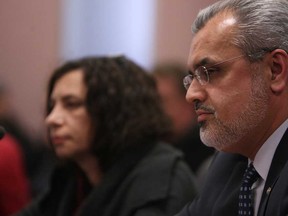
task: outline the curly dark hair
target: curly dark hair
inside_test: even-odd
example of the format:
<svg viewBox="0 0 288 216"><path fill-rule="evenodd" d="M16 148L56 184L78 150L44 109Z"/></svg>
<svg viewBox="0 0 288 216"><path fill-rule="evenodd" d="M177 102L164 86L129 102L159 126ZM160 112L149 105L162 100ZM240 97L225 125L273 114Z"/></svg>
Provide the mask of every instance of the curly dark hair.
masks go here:
<svg viewBox="0 0 288 216"><path fill-rule="evenodd" d="M95 136L92 145L92 152L96 155L100 162L104 166L111 162L114 158L128 147L143 144L148 140L152 142L159 140L169 134L171 129L171 123L168 117L164 113L161 106L160 98L157 92L156 84L153 78L142 68L135 63L124 56L112 57L97 56L95 57L87 57L79 60L70 61L55 70L49 82L48 88L46 114L48 115L51 111L50 98L54 87L58 79L64 75L74 70L81 69L84 75L84 82L87 87L86 105L88 112L91 117Z"/></svg>

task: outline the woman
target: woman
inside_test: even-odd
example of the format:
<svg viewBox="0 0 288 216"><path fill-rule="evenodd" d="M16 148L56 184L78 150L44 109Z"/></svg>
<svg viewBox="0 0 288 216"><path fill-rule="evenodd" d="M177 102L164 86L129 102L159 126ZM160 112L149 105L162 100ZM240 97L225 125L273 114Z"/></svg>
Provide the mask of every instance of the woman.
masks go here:
<svg viewBox="0 0 288 216"><path fill-rule="evenodd" d="M48 127L50 141L61 164L53 174L49 191L20 214L24 216L56 215L66 216L70 215L87 216L91 215L104 216L127 216L172 215L178 212L184 204L193 198L195 194L194 181L187 166L182 160L182 155L168 145L159 142L170 130L170 125L159 104L159 99L154 82L146 72L126 57L91 57L69 62L57 69L51 77L48 88L46 123Z"/></svg>

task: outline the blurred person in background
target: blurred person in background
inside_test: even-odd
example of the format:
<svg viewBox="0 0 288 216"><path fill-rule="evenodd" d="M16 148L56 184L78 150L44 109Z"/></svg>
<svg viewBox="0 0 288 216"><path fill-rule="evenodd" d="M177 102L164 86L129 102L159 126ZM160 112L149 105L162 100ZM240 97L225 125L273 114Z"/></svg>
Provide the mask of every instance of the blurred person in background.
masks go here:
<svg viewBox="0 0 288 216"><path fill-rule="evenodd" d="M215 150L206 146L200 141L199 130L196 120L196 114L194 108L185 100L186 90L183 85L183 79L186 74L185 66L175 63L164 63L156 66L152 71L152 76L156 79L157 87L165 111L172 121L173 128L172 132L168 138L168 141L174 144L174 146L182 150L185 156L185 159L193 172L195 172L200 183L205 176L205 173Z"/></svg>
<svg viewBox="0 0 288 216"><path fill-rule="evenodd" d="M170 132L169 120L161 108L155 82L144 70L130 60L123 56L116 57L88 57L66 63L55 70L50 79L48 87L46 123L48 127L50 142L60 161L52 177L50 188L42 197L36 200L30 206L18 214L22 216L57 215L66 216L70 215L87 216L91 215L106 216L149 216L160 215L167 216L172 215L181 209L188 200L193 198L196 193L194 179L188 166L183 162L181 153L169 145L158 142Z"/></svg>
<svg viewBox="0 0 288 216"><path fill-rule="evenodd" d="M36 136L36 135L32 137L28 132L23 124L21 124L10 102L9 88L2 82L0 85L0 125L4 127L8 134L14 138L15 142L18 146L17 149L21 152L23 160L23 165L24 169L29 181L32 198L38 195L46 188L48 183L47 180L51 172L52 164L54 163L54 159L52 155L52 151L48 147L44 140Z"/></svg>
<svg viewBox="0 0 288 216"><path fill-rule="evenodd" d="M23 160L23 154L20 146L14 138L6 132L6 134L0 140L0 216L9 216L23 208L27 204L30 202L31 196L30 186Z"/></svg>

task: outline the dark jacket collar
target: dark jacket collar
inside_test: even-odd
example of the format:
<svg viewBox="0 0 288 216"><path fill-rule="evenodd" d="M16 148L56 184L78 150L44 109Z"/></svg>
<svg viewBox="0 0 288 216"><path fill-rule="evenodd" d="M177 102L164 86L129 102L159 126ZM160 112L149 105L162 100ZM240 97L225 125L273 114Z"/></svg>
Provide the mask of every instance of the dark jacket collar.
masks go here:
<svg viewBox="0 0 288 216"><path fill-rule="evenodd" d="M264 215L271 192L278 179L280 174L288 159L288 129L286 129L286 131L283 136L275 152L269 171L266 182L264 187L262 196L259 208L259 212L258 215Z"/></svg>

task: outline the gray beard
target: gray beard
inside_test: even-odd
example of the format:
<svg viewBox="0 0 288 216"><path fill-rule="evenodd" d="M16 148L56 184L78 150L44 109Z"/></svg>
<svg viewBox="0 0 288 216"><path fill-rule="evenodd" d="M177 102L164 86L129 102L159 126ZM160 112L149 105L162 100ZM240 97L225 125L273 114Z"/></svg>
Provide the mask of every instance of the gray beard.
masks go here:
<svg viewBox="0 0 288 216"><path fill-rule="evenodd" d="M256 75L260 72L256 72L252 79L252 86L249 102L244 106L242 110L235 118L230 121L223 122L221 119L217 118L217 113L218 112L214 113L215 118L210 122L205 122L201 125L200 132L200 137L203 143L208 146L213 147L218 150L226 149L230 146L234 145L242 139L247 133L252 131L256 126L258 126L265 117L267 112L269 96L267 91L265 88L264 80L262 78L260 74Z"/></svg>

